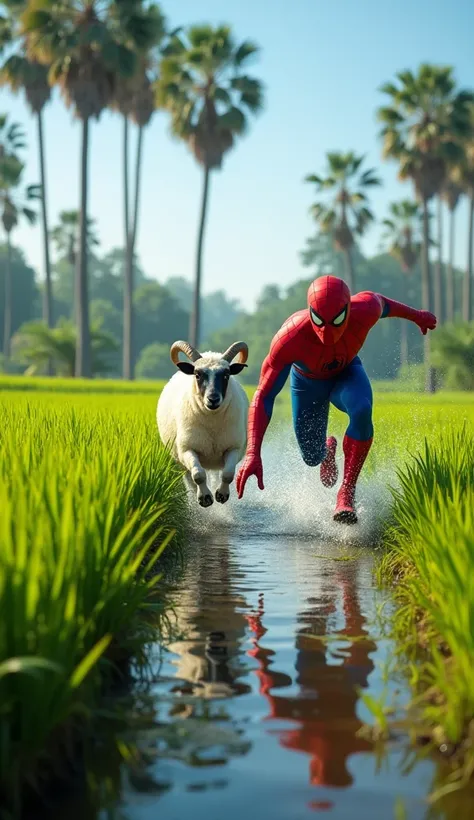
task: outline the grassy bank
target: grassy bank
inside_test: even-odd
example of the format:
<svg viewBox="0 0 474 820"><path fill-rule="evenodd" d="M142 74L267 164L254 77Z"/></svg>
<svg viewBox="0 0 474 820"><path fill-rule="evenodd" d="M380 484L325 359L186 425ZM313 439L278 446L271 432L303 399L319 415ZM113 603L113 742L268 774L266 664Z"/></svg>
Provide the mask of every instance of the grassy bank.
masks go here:
<svg viewBox="0 0 474 820"><path fill-rule="evenodd" d="M132 382L116 379L93 379L42 377L12 376L2 375L0 379L0 390L19 392L46 392L75 394L79 393L94 394L112 393L131 394L141 393L157 395L161 390L165 382L160 380L154 381L145 380Z"/></svg>
<svg viewBox="0 0 474 820"><path fill-rule="evenodd" d="M399 605L395 623L402 653L408 658L410 674L416 697L409 712L418 737L430 738L451 763L452 772L444 788L448 790L471 778L474 772L474 441L472 425L462 430L446 434L425 444L423 452L404 466L400 472L400 485L394 496L394 527L389 533L388 549L379 569L383 581L394 582L394 593Z"/></svg>
<svg viewBox="0 0 474 820"><path fill-rule="evenodd" d="M184 505L180 477L167 452L160 446L152 413L144 412L138 396L125 407L103 402L102 396L88 395L86 403L58 394L27 395L9 391L0 395L0 687L2 726L0 741L0 791L3 803L17 800L25 781L36 786L41 777L65 758L93 714L111 660L141 646L144 637L142 611L150 612L151 596L159 579L148 572L163 546L182 525Z"/></svg>

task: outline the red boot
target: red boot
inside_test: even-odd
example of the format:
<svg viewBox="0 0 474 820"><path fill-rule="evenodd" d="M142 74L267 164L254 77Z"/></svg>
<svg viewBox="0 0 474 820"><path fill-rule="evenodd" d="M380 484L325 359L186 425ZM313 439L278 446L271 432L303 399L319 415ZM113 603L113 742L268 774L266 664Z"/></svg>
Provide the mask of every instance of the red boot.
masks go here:
<svg viewBox="0 0 474 820"><path fill-rule="evenodd" d="M335 437L331 436L326 440L326 449L327 447L326 455L320 467L320 476L322 484L327 488L331 488L336 484L338 476L338 471L335 459L337 445L337 441Z"/></svg>
<svg viewBox="0 0 474 820"><path fill-rule="evenodd" d="M359 441L346 435L343 442L343 449L345 458L344 463L344 474L342 483L337 496L336 508L333 517L335 521L351 524L357 523L357 516L354 508L356 483L372 443L372 439L365 441Z"/></svg>

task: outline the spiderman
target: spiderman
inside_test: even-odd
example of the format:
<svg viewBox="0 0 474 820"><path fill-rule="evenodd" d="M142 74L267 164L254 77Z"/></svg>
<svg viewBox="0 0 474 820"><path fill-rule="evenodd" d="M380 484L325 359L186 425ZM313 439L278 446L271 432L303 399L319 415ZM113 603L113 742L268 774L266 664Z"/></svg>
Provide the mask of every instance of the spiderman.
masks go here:
<svg viewBox="0 0 474 820"><path fill-rule="evenodd" d="M343 280L333 276L324 276L314 281L308 289L308 308L295 313L285 322L272 341L268 355L263 363L259 385L249 410L247 453L237 477L237 494L241 499L249 476L256 476L259 489L264 490L261 451L263 438L271 418L275 399L291 373L291 392L294 429L303 460L310 466L320 465L320 476L324 487L333 487L339 478L335 459L337 442L333 436L326 438L330 403L349 416L349 424L343 441L344 463L343 480L337 495L334 521L356 524L355 497L356 483L371 446L373 437L371 385L358 354L370 330L380 318L393 317L406 319L418 325L424 335L436 327L436 318L431 312L415 309L373 292L361 292L352 297L349 289Z"/></svg>

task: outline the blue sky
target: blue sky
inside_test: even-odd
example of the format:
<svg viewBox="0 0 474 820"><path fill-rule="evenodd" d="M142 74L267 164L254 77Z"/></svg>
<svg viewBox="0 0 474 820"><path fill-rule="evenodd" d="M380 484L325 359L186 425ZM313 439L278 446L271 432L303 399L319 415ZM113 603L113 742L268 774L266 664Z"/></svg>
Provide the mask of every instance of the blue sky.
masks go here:
<svg viewBox="0 0 474 820"><path fill-rule="evenodd" d="M204 291L225 288L249 307L265 283L277 282L284 286L307 274L299 262L299 252L313 229L308 213L313 191L301 181L308 172L321 172L327 150L352 150L367 154L367 163L378 167L385 186L372 195L377 218L383 219L388 201L411 194L411 186L397 183L395 166L381 162L375 110L384 100L377 87L405 67L415 68L422 60L453 65L459 85L474 85L473 51L474 7L472 0L290 0L171 0L162 7L173 25L201 22L230 22L238 38L250 37L259 43L263 52L252 70L266 85L266 106L249 133L228 156L222 171L213 174L204 263ZM160 280L179 275L192 278L202 173L185 147L169 138L166 114L157 114L146 133L138 252L146 273ZM116 115L106 114L91 128L90 215L97 218L103 251L122 244L121 122ZM56 94L45 113L50 224L55 224L59 211L78 207L79 173L79 126ZM27 128L30 146L26 182L39 180L36 144L36 128L22 99L0 91L0 108ZM42 274L41 229L21 227L15 240L25 251L28 261ZM464 266L467 241L467 205L459 207L456 262ZM379 247L380 227L374 227L363 241L363 250L372 254Z"/></svg>

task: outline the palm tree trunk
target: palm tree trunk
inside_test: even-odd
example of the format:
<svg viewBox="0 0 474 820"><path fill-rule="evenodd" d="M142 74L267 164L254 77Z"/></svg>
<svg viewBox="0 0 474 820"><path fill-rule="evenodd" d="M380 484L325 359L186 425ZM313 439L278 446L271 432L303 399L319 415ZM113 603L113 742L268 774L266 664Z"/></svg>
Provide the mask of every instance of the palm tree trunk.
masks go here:
<svg viewBox="0 0 474 820"><path fill-rule="evenodd" d="M431 302L431 284L429 252L430 239L429 232L429 216L428 201L425 197L423 201L423 237L422 260L422 306L424 310L430 310ZM424 360L426 372L425 379L425 390L428 392L434 392L434 373L430 363L430 338L428 332L424 337Z"/></svg>
<svg viewBox="0 0 474 820"><path fill-rule="evenodd" d="M449 237L449 258L447 271L446 292L446 317L448 322L453 322L455 313L455 293L454 270L454 258L455 236L455 209L451 209L450 212Z"/></svg>
<svg viewBox="0 0 474 820"><path fill-rule="evenodd" d="M87 210L88 188L88 161L89 139L89 118L85 118L82 123L81 184L81 191L79 237L79 244L76 274L76 306L77 328L76 358L75 373L77 377L91 378L90 333L89 320L88 285Z"/></svg>
<svg viewBox="0 0 474 820"><path fill-rule="evenodd" d="M474 187L470 193L469 219L468 240L468 251L467 264L464 278L463 297L463 321L471 321L472 317L472 284L473 262L473 244L474 222Z"/></svg>
<svg viewBox="0 0 474 820"><path fill-rule="evenodd" d="M402 320L400 327L400 363L402 367L406 366L408 363L408 321ZM403 300L407 305L409 301L408 296L407 278L408 274L402 271L403 279Z"/></svg>
<svg viewBox="0 0 474 820"><path fill-rule="evenodd" d="M3 352L5 360L8 363L10 356L10 346L12 326L12 287L11 264L11 243L10 232L7 232L7 250L5 271L4 294L4 329Z"/></svg>
<svg viewBox="0 0 474 820"><path fill-rule="evenodd" d="M134 312L133 305L134 283L134 262L138 220L141 176L141 166L143 150L143 127L139 127L138 134L135 174L135 187L133 205L133 217L131 227L128 221L129 217L128 188L128 147L124 152L125 175L127 179L126 186L126 220L128 225L126 251L126 264L124 290L124 344L123 377L130 380L134 379Z"/></svg>
<svg viewBox="0 0 474 820"><path fill-rule="evenodd" d="M124 116L123 149L123 170L124 192L124 229L125 251L125 261L123 295L123 378L128 380L131 379L131 352L132 318L131 320L132 306L131 302L132 294L132 274L130 261L131 257L130 248L131 239L130 230L129 205L128 148L129 125L127 116Z"/></svg>
<svg viewBox="0 0 474 820"><path fill-rule="evenodd" d="M135 177L134 208L132 227L132 253L135 249L139 209L141 176L141 168L143 152L143 143L144 129L142 125L138 129L138 136L136 160Z"/></svg>
<svg viewBox="0 0 474 820"><path fill-rule="evenodd" d="M53 299L50 258L49 249L49 234L47 210L47 201L44 148L42 110L37 111L38 138L40 171L41 193L41 208L43 232L43 245L44 259L45 281L43 299L43 317L48 327L52 328L54 323L53 314ZM50 358L47 364L47 375L53 375L53 364Z"/></svg>
<svg viewBox="0 0 474 820"><path fill-rule="evenodd" d="M442 222L442 200L438 196L437 205L438 241L438 253L435 271L434 296L434 312L440 325L443 323L443 309L442 288L443 274L442 251L443 229Z"/></svg>
<svg viewBox="0 0 474 820"><path fill-rule="evenodd" d="M344 252L345 264L346 277L346 281L351 293L354 293L355 283L355 278L353 262L351 248L346 248Z"/></svg>
<svg viewBox="0 0 474 820"><path fill-rule="evenodd" d="M201 210L201 214L198 238L196 266L196 273L192 312L190 322L190 341L193 346L198 348L200 341L200 302L201 282L202 260L203 242L206 220L210 174L209 166L205 166L204 175L204 183Z"/></svg>
<svg viewBox="0 0 474 820"><path fill-rule="evenodd" d="M43 127L42 122L42 113L40 110L37 115L39 155L40 172L41 192L41 210L42 216L45 281L43 312L43 316L49 329L53 327L53 301L50 260L49 247L49 235L47 211L47 202L46 181L44 151Z"/></svg>

